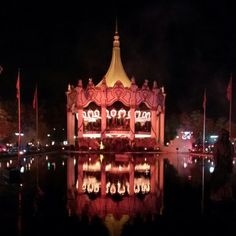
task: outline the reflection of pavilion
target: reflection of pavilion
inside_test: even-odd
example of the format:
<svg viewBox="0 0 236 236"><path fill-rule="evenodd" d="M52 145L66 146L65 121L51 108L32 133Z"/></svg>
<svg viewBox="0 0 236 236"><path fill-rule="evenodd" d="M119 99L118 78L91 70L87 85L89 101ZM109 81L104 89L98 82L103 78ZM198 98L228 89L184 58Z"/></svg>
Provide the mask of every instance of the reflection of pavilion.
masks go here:
<svg viewBox="0 0 236 236"><path fill-rule="evenodd" d="M123 215L134 216L138 214L147 215L153 215L161 213L162 208L163 186L163 158L157 157L153 155L149 155L142 154L142 156L125 155L101 156L80 156L77 160L74 158L68 158L67 167L67 182L69 193L74 185L76 188L74 197L71 202L76 203L75 211L79 215L85 213L91 216L98 215L104 219L108 214L112 214L115 218L119 219Z"/></svg>
<svg viewBox="0 0 236 236"><path fill-rule="evenodd" d="M83 87L82 80L79 80L76 87L69 85L66 93L67 97L67 139L69 144L75 144L75 136L78 140L79 146L84 138L97 138L101 139L117 137L125 137L131 140L148 138L154 140L158 144L164 144L165 99L164 87L159 88L156 81L154 81L151 89L146 79L140 89L136 83L134 77L130 80L126 74L121 61L120 52L120 44L118 32L116 29L113 44L113 51L110 66L104 77L96 86L90 78L86 87Z"/></svg>

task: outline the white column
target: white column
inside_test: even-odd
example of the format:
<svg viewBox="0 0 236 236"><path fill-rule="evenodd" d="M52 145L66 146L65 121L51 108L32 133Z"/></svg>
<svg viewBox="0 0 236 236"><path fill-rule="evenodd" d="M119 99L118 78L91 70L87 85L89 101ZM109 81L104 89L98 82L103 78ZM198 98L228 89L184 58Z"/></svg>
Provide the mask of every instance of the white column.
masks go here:
<svg viewBox="0 0 236 236"><path fill-rule="evenodd" d="M131 106L130 109L130 140L134 140L135 136L135 108Z"/></svg>
<svg viewBox="0 0 236 236"><path fill-rule="evenodd" d="M160 114L160 144L163 145L164 145L164 137L165 123L165 114L166 113L162 112Z"/></svg>
<svg viewBox="0 0 236 236"><path fill-rule="evenodd" d="M75 144L74 140L75 126L75 119L74 115L71 111L67 111L67 141L69 145L73 145Z"/></svg>
<svg viewBox="0 0 236 236"><path fill-rule="evenodd" d="M157 111L155 110L151 110L151 137L153 138L157 138L158 133L157 132L156 126L157 124L156 125L157 121Z"/></svg>
<svg viewBox="0 0 236 236"><path fill-rule="evenodd" d="M101 137L103 140L106 136L106 124L107 126L106 122L107 120L106 113L106 106L102 105L101 108Z"/></svg>
<svg viewBox="0 0 236 236"><path fill-rule="evenodd" d="M159 125L160 121L159 115L157 115L156 118L156 128L157 138L157 142L160 143L160 123Z"/></svg>
<svg viewBox="0 0 236 236"><path fill-rule="evenodd" d="M83 136L83 110L84 109L80 108L78 110L78 129L77 134L78 138L82 138Z"/></svg>

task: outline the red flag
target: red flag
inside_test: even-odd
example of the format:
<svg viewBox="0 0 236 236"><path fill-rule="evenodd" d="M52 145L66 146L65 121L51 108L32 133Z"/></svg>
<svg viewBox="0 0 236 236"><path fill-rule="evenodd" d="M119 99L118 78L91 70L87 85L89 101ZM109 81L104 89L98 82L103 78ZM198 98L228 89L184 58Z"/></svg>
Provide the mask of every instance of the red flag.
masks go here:
<svg viewBox="0 0 236 236"><path fill-rule="evenodd" d="M232 95L232 74L231 77L227 87L227 98L230 102L231 101Z"/></svg>
<svg viewBox="0 0 236 236"><path fill-rule="evenodd" d="M33 108L36 109L37 103L37 86L34 93L33 106Z"/></svg>
<svg viewBox="0 0 236 236"><path fill-rule="evenodd" d="M203 104L203 108L205 111L206 107L206 99L207 101L206 96L206 90L204 90Z"/></svg>
<svg viewBox="0 0 236 236"><path fill-rule="evenodd" d="M16 95L17 99L21 98L20 97L20 73L18 70L18 73L16 85L17 92Z"/></svg>

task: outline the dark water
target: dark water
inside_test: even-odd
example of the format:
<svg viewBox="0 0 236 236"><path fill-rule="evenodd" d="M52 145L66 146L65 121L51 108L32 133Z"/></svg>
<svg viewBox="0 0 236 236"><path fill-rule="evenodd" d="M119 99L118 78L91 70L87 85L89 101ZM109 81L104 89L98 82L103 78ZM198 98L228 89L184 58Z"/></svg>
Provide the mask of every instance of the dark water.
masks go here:
<svg viewBox="0 0 236 236"><path fill-rule="evenodd" d="M160 177L161 172L158 160L162 157L163 163L163 185L162 198L159 190L143 194L137 193L131 198L127 193L121 197L107 194L104 198L97 194L84 193L72 195L68 193L68 158L73 160L75 183L78 176L78 162L89 163L93 157L88 155L70 156L59 154L41 155L22 159L22 163L25 167L25 171L21 175L21 187L15 175L4 170L14 166L15 160L10 165L10 160L1 160L0 205L0 223L1 235L76 235L90 235L94 234L99 235L158 235L180 234L185 235L195 233L217 233L222 232L226 235L233 226L236 219L234 201L214 203L209 200L209 186L211 174L209 168L213 165L209 157L204 160L204 168L201 158L180 154L150 157L150 155L135 156L131 157L140 164L144 162L152 163L156 166L155 173ZM116 175L111 174L106 176L107 179L117 180ZM141 174L149 178L151 169ZM141 175L135 174L136 179ZM204 170L204 182L202 176ZM159 184L155 182L155 187ZM9 161L9 167L6 166ZM117 176L126 176L122 174ZM234 177L233 186L235 181Z"/></svg>

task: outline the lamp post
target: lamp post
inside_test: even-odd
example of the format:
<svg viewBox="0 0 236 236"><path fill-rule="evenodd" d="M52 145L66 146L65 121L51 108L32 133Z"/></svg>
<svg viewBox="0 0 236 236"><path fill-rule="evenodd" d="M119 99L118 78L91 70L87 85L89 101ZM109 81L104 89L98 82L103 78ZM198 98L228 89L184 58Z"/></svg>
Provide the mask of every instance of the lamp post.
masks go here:
<svg viewBox="0 0 236 236"><path fill-rule="evenodd" d="M19 146L21 146L21 142L19 142L19 135L21 137L25 136L23 135L25 134L21 132L19 133L20 132L15 132L15 136L17 136L18 138L17 147L18 145L18 155L19 155L21 151L21 147ZM19 159L18 161L20 161Z"/></svg>

